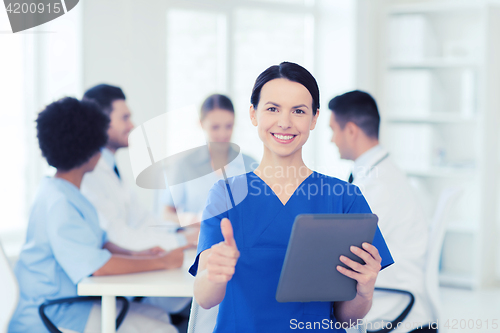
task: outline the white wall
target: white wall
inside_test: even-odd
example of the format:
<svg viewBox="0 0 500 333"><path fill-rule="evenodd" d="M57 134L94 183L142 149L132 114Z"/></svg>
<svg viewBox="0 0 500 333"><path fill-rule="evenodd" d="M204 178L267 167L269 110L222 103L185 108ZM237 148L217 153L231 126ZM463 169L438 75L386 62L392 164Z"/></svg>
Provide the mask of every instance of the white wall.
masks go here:
<svg viewBox="0 0 500 333"><path fill-rule="evenodd" d="M477 59L478 64L475 69L480 73L478 80L477 97L478 104L475 116L477 121L474 125L468 124L461 128L456 125L453 130L457 133L456 137L465 141L448 139L449 145L448 152L455 151L473 156L475 167L472 175L467 175L467 179L454 179L445 172L443 177L428 175L412 178L416 183L437 191L425 198L428 204L429 212L433 211L440 189L439 184L463 186L465 192L459 202L453 209L450 220L470 220L470 230L464 232L453 228L453 221L451 221L443 249L442 268L451 272L444 280L451 284L473 287L487 287L500 283L500 247L496 242L500 220L495 208L498 204L498 144L498 94L494 93L498 85L498 33L497 16L500 10L484 7L481 13L490 15L489 21L478 24L484 31L474 27L469 30L464 18L474 17L471 12L462 13L459 18L453 18L445 33L439 30L442 45L438 45L439 51L431 56L444 59L444 39L477 39L479 45L484 41L486 46L477 46L477 51L488 53ZM427 4L436 4L440 3L477 5L486 4L500 4L495 0L458 0L454 1L442 0L358 0L357 44L356 65L357 69L356 78L357 86L373 94L377 100L382 117L382 144L398 141L397 137L384 136L391 125L387 120L387 104L384 99L391 91L384 89L387 71L388 40L383 36L388 36L385 25L387 21L386 11L389 5L410 4L420 8L428 8ZM439 105L438 112L460 110L461 93L454 93L446 102ZM437 127L432 129L441 136L428 138L424 135L412 141L419 142L427 139L438 142L440 138L450 135L445 129ZM433 29L439 28L442 22L453 16L444 10L438 17L436 13ZM442 80L442 86L452 86L452 83ZM409 137L409 133L405 131L399 138ZM474 260L467 260L466 255L475 256Z"/></svg>
<svg viewBox="0 0 500 333"><path fill-rule="evenodd" d="M25 238L25 231L28 221L30 207L43 176L52 172L41 155L36 137L35 120L38 113L48 104L65 96L79 97L82 92L82 67L81 28L82 6L78 6L63 16L27 31L11 34L6 12L0 10L0 40L1 60L0 71L0 116L1 120L0 131L0 152L12 163L4 163L0 169L3 179L0 197L6 208L2 210L2 223L0 223L0 240L8 256L14 256L18 254Z"/></svg>
<svg viewBox="0 0 500 333"><path fill-rule="evenodd" d="M169 1L148 0L147 6L142 2L127 0L86 0L81 3L84 7L83 30L83 80L85 88L104 82L121 86L124 90L133 113L133 121L138 125L166 111L166 20ZM305 149L313 149L313 153L309 160L310 165L326 173L346 178L349 172L350 163L339 162L338 153L334 145L330 143L331 132L328 126L329 118L328 101L337 94L355 88L355 20L356 0L322 0L317 2L322 6L316 26L317 30L315 64L314 73L320 85L322 113L317 127ZM124 178L131 183L134 182L126 150L120 150L117 156L119 166ZM141 189L135 186L142 201L150 207L153 201L153 191Z"/></svg>
<svg viewBox="0 0 500 333"><path fill-rule="evenodd" d="M148 0L147 5L142 1L124 0L89 0L80 2L84 7L83 32L83 66L84 70L83 79L85 89L100 83L108 83L122 87L127 97L127 102L133 113L132 119L137 126L154 117L166 112L166 21L166 1ZM135 185L132 174L128 153L126 149L121 149L117 155L117 162L124 180ZM141 199L148 207L152 204L153 196L153 191L142 189L134 185Z"/></svg>
<svg viewBox="0 0 500 333"><path fill-rule="evenodd" d="M321 108L321 114L310 144L314 144L316 148L315 168L321 172L347 180L352 162L340 160L337 147L331 141L332 133L329 127L330 114L331 112L328 108L328 102L335 96L357 88L355 73L356 73L356 54L357 50L356 39L356 19L357 1L331 0L323 0L319 1L321 7L316 40L317 45L315 74L320 88Z"/></svg>

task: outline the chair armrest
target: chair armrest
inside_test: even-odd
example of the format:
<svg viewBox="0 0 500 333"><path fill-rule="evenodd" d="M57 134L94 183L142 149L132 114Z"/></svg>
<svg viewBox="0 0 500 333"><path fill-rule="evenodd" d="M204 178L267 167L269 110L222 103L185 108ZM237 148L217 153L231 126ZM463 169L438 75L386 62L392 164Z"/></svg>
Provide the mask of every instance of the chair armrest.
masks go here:
<svg viewBox="0 0 500 333"><path fill-rule="evenodd" d="M74 297L49 300L45 302L39 306L39 314L41 318L43 323L50 333L62 333L50 320L45 313L45 308L49 306L58 304L67 303L87 302L92 301L100 301L102 297L98 296L87 296L85 297ZM124 297L117 297L117 299L123 302L123 306L116 320L116 329L118 329L122 323L127 313L129 308L129 304L128 300Z"/></svg>
<svg viewBox="0 0 500 333"><path fill-rule="evenodd" d="M380 291L408 295L410 298L409 304L407 306L403 311L396 319L392 321L390 326L388 325L384 328L374 331L367 330L368 333L387 333L395 329L399 323L403 321L408 315L414 305L415 299L414 295L410 292L405 290L388 288L380 288L376 287L374 291ZM389 326L391 328L386 327Z"/></svg>

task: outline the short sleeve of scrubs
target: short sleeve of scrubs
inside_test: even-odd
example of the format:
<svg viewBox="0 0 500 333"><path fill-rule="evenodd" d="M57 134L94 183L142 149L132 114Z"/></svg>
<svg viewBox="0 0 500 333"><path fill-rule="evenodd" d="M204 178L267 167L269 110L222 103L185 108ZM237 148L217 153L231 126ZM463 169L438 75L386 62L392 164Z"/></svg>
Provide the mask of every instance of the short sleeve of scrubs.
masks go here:
<svg viewBox="0 0 500 333"><path fill-rule="evenodd" d="M83 278L89 276L101 267L111 258L111 253L107 250L101 248L106 236L100 229L93 229L70 202L63 200L52 206L49 212L50 221L47 221L48 236L52 250L57 261L75 285Z"/></svg>
<svg viewBox="0 0 500 333"><path fill-rule="evenodd" d="M394 263L394 261L383 236L380 230L377 225L376 233L373 240L372 245L376 247L382 259L381 266L381 270L389 266ZM360 195L353 195L353 200L346 203L347 207L344 207L344 211L347 213L372 213L369 205L363 195L359 194ZM354 188L351 193L361 193L358 187L354 185L348 185Z"/></svg>

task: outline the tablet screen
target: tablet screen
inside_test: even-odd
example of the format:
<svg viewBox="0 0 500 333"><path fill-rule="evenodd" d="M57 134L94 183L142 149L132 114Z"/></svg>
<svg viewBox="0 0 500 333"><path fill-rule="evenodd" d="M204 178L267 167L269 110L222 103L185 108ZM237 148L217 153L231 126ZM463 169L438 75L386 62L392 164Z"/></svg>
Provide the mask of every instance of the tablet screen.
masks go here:
<svg viewBox="0 0 500 333"><path fill-rule="evenodd" d="M337 271L336 266L340 265L346 267L338 258L342 255L363 264L362 259L350 252L350 246L354 245L360 247L365 242L372 243L377 227L378 217L373 214L312 214L310 215L299 215L295 219L279 281L276 296L277 302L292 302L343 301L352 300L356 295L356 287L357 281L346 276Z"/></svg>

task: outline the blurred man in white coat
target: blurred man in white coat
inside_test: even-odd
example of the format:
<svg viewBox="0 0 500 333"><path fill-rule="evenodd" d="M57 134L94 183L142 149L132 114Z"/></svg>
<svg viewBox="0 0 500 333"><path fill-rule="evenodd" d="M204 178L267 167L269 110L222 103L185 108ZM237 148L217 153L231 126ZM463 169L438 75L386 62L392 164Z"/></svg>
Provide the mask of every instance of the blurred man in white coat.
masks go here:
<svg viewBox="0 0 500 333"><path fill-rule="evenodd" d="M197 233L176 232L178 225L170 225L141 206L134 193L121 178L115 159L115 153L119 149L128 147L128 136L134 126L131 120L131 112L127 105L125 95L121 88L105 84L101 84L88 89L82 99L95 101L104 113L110 117L110 125L108 131L108 141L93 172L88 173L84 176L81 187L82 194L94 205L97 211L101 228L107 232L108 239L126 249L139 251L157 246L167 251L184 246L190 243L196 243ZM183 309L189 302L190 298L149 298L144 301L159 306L171 313L175 313Z"/></svg>
<svg viewBox="0 0 500 333"><path fill-rule="evenodd" d="M394 332L412 332L415 328L414 322L426 325L434 320L428 301L424 280L425 263L428 235L428 222L404 173L396 166L387 150L379 144L379 133L380 117L375 100L367 93L360 91L352 91L336 97L329 102L331 113L330 125L333 131L332 141L338 147L341 158L354 161L354 166L348 181L359 186L372 210L379 218L379 226L396 263L380 273L375 287L399 289L411 292L415 298L415 302L408 315ZM374 296L372 308L365 318L369 322L373 323L377 320L387 322L395 320L404 310L409 303L409 295L380 292Z"/></svg>

